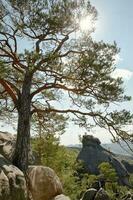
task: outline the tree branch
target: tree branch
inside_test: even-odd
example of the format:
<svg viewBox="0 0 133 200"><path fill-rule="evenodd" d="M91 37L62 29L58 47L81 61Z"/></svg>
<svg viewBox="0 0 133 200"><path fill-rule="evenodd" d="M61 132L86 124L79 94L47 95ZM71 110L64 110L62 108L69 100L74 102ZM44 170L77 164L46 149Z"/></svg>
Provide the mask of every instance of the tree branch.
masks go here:
<svg viewBox="0 0 133 200"><path fill-rule="evenodd" d="M44 109L39 109L34 106L34 109L32 110L32 114L35 113L40 113L38 112L43 113L48 113L52 112L59 113L76 113L82 115L91 116L92 117L100 115L98 113L88 112L84 112L74 109L69 109L63 110L51 108L50 107L43 110Z"/></svg>
<svg viewBox="0 0 133 200"><path fill-rule="evenodd" d="M4 88L9 95L13 101L16 107L17 103L17 98L12 88L13 86L14 88L16 87L12 84L10 83L9 85L9 82L4 81L6 80L0 79L0 83Z"/></svg>

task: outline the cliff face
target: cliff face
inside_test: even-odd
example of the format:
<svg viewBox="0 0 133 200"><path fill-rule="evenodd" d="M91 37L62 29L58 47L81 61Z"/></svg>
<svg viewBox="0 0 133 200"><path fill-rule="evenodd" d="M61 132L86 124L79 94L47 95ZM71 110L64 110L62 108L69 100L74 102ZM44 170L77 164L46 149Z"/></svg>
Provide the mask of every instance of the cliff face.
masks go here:
<svg viewBox="0 0 133 200"><path fill-rule="evenodd" d="M116 155L111 152L110 152L102 147L101 144L100 140L89 135L84 135L83 138L82 142L83 146L79 154L77 159L80 160L82 160L84 163L86 172L98 175L99 171L98 170L98 166L103 162L109 162L115 169L119 178L119 180L120 184L125 185L129 185L129 184L128 180L129 176L128 172L123 164L117 159Z"/></svg>

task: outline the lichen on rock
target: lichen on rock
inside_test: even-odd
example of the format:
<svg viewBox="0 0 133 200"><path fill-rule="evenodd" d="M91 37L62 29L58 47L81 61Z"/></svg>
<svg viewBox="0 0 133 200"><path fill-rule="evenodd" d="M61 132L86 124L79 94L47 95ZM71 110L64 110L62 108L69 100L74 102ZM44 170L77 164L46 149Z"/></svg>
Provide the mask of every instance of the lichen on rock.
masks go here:
<svg viewBox="0 0 133 200"><path fill-rule="evenodd" d="M25 179L24 175L18 168L14 166L5 158L0 154L0 200L26 200L27 196L26 182Z"/></svg>

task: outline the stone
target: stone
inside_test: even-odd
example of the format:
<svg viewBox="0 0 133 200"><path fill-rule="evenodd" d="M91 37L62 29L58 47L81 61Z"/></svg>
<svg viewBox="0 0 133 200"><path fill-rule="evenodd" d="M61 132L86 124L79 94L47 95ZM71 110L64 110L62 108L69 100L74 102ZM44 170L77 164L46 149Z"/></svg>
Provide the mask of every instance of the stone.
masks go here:
<svg viewBox="0 0 133 200"><path fill-rule="evenodd" d="M133 173L133 164L129 162L131 161L127 160L129 161L123 160L121 160L122 163L125 167L129 173ZM133 158L132 159L133 161Z"/></svg>
<svg viewBox="0 0 133 200"><path fill-rule="evenodd" d="M15 146L15 137L11 134L7 132L1 132L0 130L0 154L1 154L6 158L11 161L12 161L12 157Z"/></svg>
<svg viewBox="0 0 133 200"><path fill-rule="evenodd" d="M103 188L100 188L95 197L94 200L110 200L110 198L107 193Z"/></svg>
<svg viewBox="0 0 133 200"><path fill-rule="evenodd" d="M132 200L133 198L131 197L133 197L130 191L128 192L127 193L127 194L122 197L122 200Z"/></svg>
<svg viewBox="0 0 133 200"><path fill-rule="evenodd" d="M129 186L129 174L124 165L118 160L116 155L113 153L107 150L102 147L100 142L99 139L89 135L84 135L83 138L82 142L83 146L77 158L77 160L79 160L83 161L84 165L84 169L85 173L88 173L97 175L99 174L99 170L98 167L102 162L106 162L110 163L115 170L119 178L119 182L120 184Z"/></svg>
<svg viewBox="0 0 133 200"><path fill-rule="evenodd" d="M10 133L6 132L1 132L0 130L0 154L1 154L7 159L11 162L12 162L13 155L15 147L16 139L16 135L14 135ZM29 156L29 165L31 165L35 163L35 158L34 154L30 149Z"/></svg>
<svg viewBox="0 0 133 200"><path fill-rule="evenodd" d="M98 138L94 137L91 135L84 135L82 139L82 141L83 147L92 145L96 146L101 144L100 140Z"/></svg>
<svg viewBox="0 0 133 200"><path fill-rule="evenodd" d="M24 176L24 175L18 168L14 166L5 158L0 154L0 200L26 200L27 192L26 186L26 182Z"/></svg>
<svg viewBox="0 0 133 200"><path fill-rule="evenodd" d="M97 192L97 190L93 188L91 188L87 190L84 194L82 198L82 200L94 200L95 196Z"/></svg>
<svg viewBox="0 0 133 200"><path fill-rule="evenodd" d="M49 200L58 195L59 195L63 193L62 185L58 177L52 169L48 167L40 166L30 166L28 170L29 186L29 190L32 196L33 200Z"/></svg>
<svg viewBox="0 0 133 200"><path fill-rule="evenodd" d="M62 194L60 195L58 195L51 200L70 200L70 198L69 197Z"/></svg>
<svg viewBox="0 0 133 200"><path fill-rule="evenodd" d="M4 132L0 131L0 144L2 144L6 142L11 141L14 139L14 136L11 134L7 132Z"/></svg>

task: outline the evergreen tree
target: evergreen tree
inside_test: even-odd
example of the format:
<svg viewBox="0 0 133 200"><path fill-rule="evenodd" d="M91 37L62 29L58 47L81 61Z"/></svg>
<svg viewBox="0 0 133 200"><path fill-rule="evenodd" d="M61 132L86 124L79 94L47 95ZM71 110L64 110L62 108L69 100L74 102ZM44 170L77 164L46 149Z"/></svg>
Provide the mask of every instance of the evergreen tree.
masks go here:
<svg viewBox="0 0 133 200"><path fill-rule="evenodd" d="M112 165L107 162L104 162L102 163L98 166L100 174L105 180L105 181L110 182L117 182L118 179L117 174L115 170L112 166L110 166Z"/></svg>
<svg viewBox="0 0 133 200"><path fill-rule="evenodd" d="M130 135L122 129L123 125L130 124L132 116L127 110L109 112L110 104L122 102L126 100L130 100L130 97L125 97L121 78L114 79L111 74L115 69L115 57L119 51L116 44L107 44L102 41L98 42L92 40L91 34L94 30L91 25L89 31L83 32L80 27L81 19L90 15L92 23L97 17L97 11L90 3L85 0L26 0L22 1L18 0L6 0L0 2L0 110L2 117L9 113L18 117L17 130L17 138L15 152L13 160L13 164L25 172L28 166L28 153L30 146L30 135L31 121L35 119L41 120L42 124L49 117L54 115L55 113L73 116L75 123L85 127L90 127L93 120L93 125L98 125L103 128L107 128L112 134L122 138L129 138Z"/></svg>

